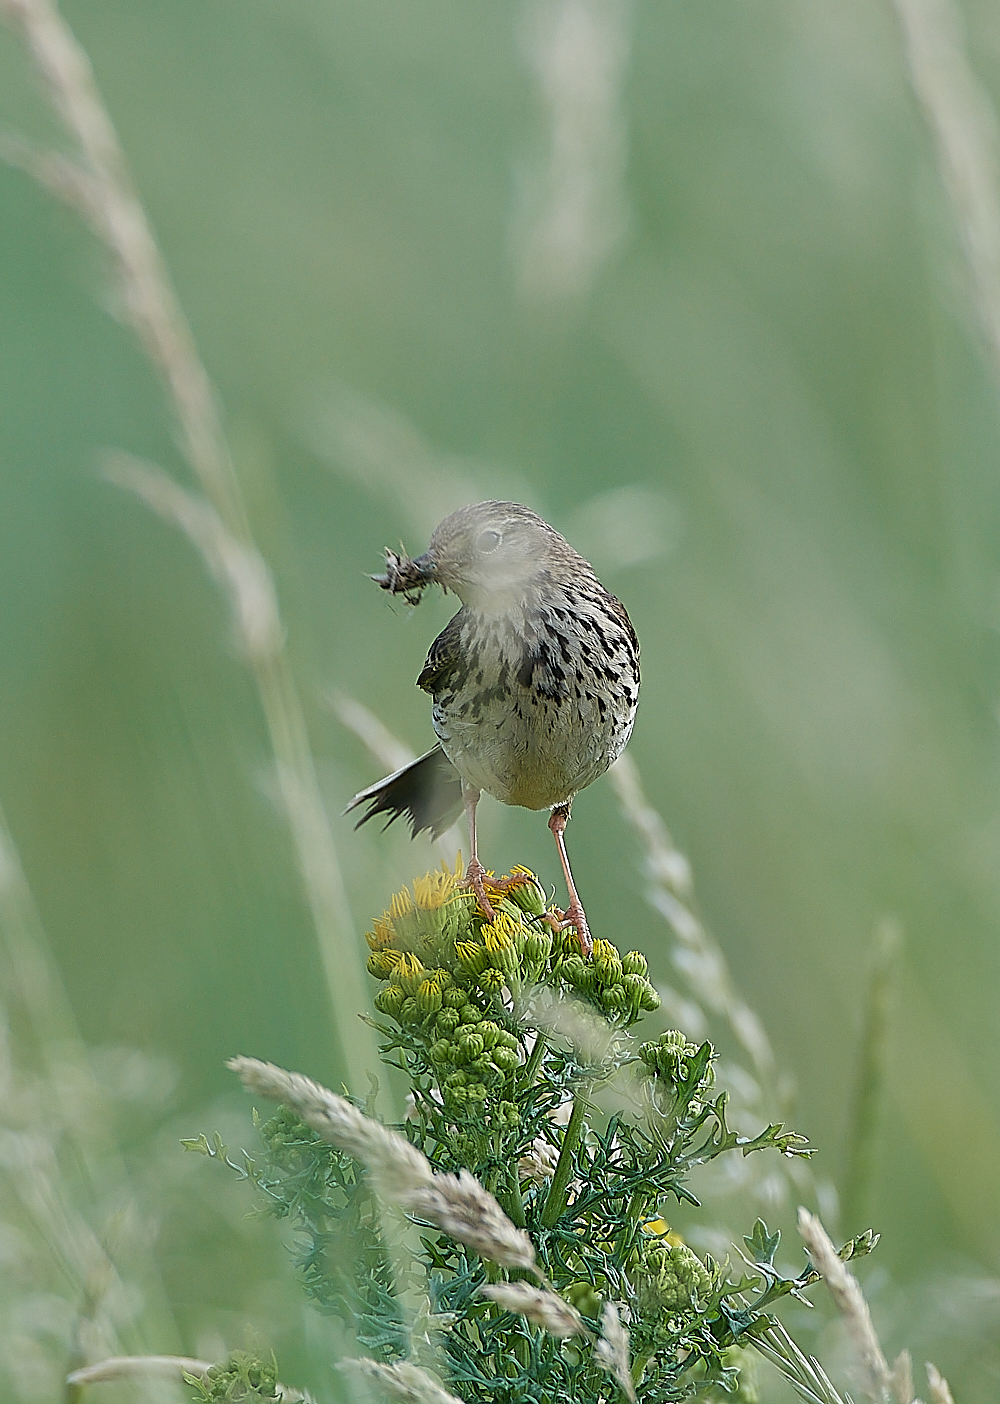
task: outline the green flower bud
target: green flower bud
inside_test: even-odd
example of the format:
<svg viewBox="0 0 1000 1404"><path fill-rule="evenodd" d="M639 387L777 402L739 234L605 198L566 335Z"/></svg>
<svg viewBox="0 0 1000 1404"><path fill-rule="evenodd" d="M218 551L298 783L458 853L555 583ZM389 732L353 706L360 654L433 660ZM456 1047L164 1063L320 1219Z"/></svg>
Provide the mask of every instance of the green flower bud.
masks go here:
<svg viewBox="0 0 1000 1404"><path fill-rule="evenodd" d="M497 1040L497 1045L515 1051L517 1050L519 1046L517 1038L507 1030L502 1030Z"/></svg>
<svg viewBox="0 0 1000 1404"><path fill-rule="evenodd" d="M399 1012L398 1017L399 1021L404 1024L414 1024L420 1022L423 1017L418 1004L414 997L410 996L405 998Z"/></svg>
<svg viewBox="0 0 1000 1404"><path fill-rule="evenodd" d="M438 1065L450 1063L452 1061L451 1054L451 1046L446 1039L438 1039L431 1047L429 1051L430 1060L434 1064Z"/></svg>
<svg viewBox="0 0 1000 1404"><path fill-rule="evenodd" d="M533 931L526 937L524 952L526 960L533 965L542 965L548 960L552 952L553 939L551 929Z"/></svg>
<svg viewBox="0 0 1000 1404"><path fill-rule="evenodd" d="M662 1034L659 1039L643 1046L649 1049L656 1075L668 1084L675 1084L688 1076L688 1061L698 1052L697 1045L689 1043L681 1031L671 1030ZM702 1079L701 1087L709 1087L714 1080L714 1070L709 1062Z"/></svg>
<svg viewBox="0 0 1000 1404"><path fill-rule="evenodd" d="M484 1020L476 1025L476 1031L483 1040L485 1049L491 1049L497 1042L502 1031L499 1025L490 1020Z"/></svg>
<svg viewBox="0 0 1000 1404"><path fill-rule="evenodd" d="M385 980L390 978L400 961L400 952L390 949L383 949L372 952L367 961L366 967L369 974L379 979Z"/></svg>
<svg viewBox="0 0 1000 1404"><path fill-rule="evenodd" d="M489 964L489 956L485 948L480 943L469 941L460 941L455 944L456 954L463 974L470 978L478 976Z"/></svg>
<svg viewBox="0 0 1000 1404"><path fill-rule="evenodd" d="M472 1002L468 1002L460 1012L460 1017L461 1025L477 1025L482 1019L482 1011L475 1006Z"/></svg>
<svg viewBox="0 0 1000 1404"><path fill-rule="evenodd" d="M459 1070L448 1075L444 1084L445 1089L453 1092L456 1089L465 1086L467 1081L465 1073Z"/></svg>
<svg viewBox="0 0 1000 1404"><path fill-rule="evenodd" d="M498 1116L502 1124L510 1127L517 1126L520 1122L520 1114L516 1105L509 1101L501 1101L498 1106L497 1111Z"/></svg>
<svg viewBox="0 0 1000 1404"><path fill-rule="evenodd" d="M491 1061L503 1074L509 1074L515 1071L519 1064L518 1056L516 1051L502 1046L495 1046L491 1053Z"/></svg>
<svg viewBox="0 0 1000 1404"><path fill-rule="evenodd" d="M426 976L426 971L418 957L412 954L404 954L393 973L393 981L400 985L406 995L415 996L418 988Z"/></svg>
<svg viewBox="0 0 1000 1404"><path fill-rule="evenodd" d="M660 1007L662 1001L660 995L652 984L647 981L640 999L640 1005L643 1010L650 1012L654 1011Z"/></svg>
<svg viewBox="0 0 1000 1404"><path fill-rule="evenodd" d="M565 1295L580 1314L595 1319L599 1318L603 1303L601 1298L592 1284L587 1281L578 1281L569 1285L565 1291Z"/></svg>
<svg viewBox="0 0 1000 1404"><path fill-rule="evenodd" d="M471 1032L464 1032L459 1036L458 1045L459 1061L463 1063L470 1063L484 1052L484 1041L478 1034Z"/></svg>
<svg viewBox="0 0 1000 1404"><path fill-rule="evenodd" d="M485 1101L488 1094L486 1087L479 1083L474 1083L465 1088L470 1103L476 1102L481 1103Z"/></svg>
<svg viewBox="0 0 1000 1404"><path fill-rule="evenodd" d="M374 1007L380 1012L395 1018L397 1017L406 997L401 987L395 984L391 984L377 992L373 1001Z"/></svg>
<svg viewBox="0 0 1000 1404"><path fill-rule="evenodd" d="M417 991L416 998L418 1007L422 1016L427 1017L436 1013L442 1008L442 993L440 985L434 980L427 979L422 981Z"/></svg>
<svg viewBox="0 0 1000 1404"><path fill-rule="evenodd" d="M627 993L621 985L615 985L604 989L600 997L600 1002L607 1013L614 1015L622 1011L627 1003Z"/></svg>
<svg viewBox="0 0 1000 1404"><path fill-rule="evenodd" d="M468 1002L468 995L466 991L456 986L443 990L443 1005L446 1007L461 1010Z"/></svg>
<svg viewBox="0 0 1000 1404"><path fill-rule="evenodd" d="M507 888L506 897L522 911L532 916L541 916L545 910L545 895L531 870L519 867L512 869L511 877L524 878Z"/></svg>
<svg viewBox="0 0 1000 1404"><path fill-rule="evenodd" d="M648 971L648 963L644 955L637 951L631 951L621 958L623 971L626 975L646 977Z"/></svg>
<svg viewBox="0 0 1000 1404"><path fill-rule="evenodd" d="M460 1014L455 1008L444 1007L438 1015L435 1021L435 1028L439 1035L445 1038L449 1037L460 1024ZM446 999L448 991L442 998Z"/></svg>
<svg viewBox="0 0 1000 1404"><path fill-rule="evenodd" d="M558 971L566 981L578 989L585 988L589 982L586 968L582 958L577 954L563 958Z"/></svg>
<svg viewBox="0 0 1000 1404"><path fill-rule="evenodd" d="M641 1310L649 1312L685 1312L697 1303L703 1305L711 1293L713 1286L712 1274L686 1244L669 1245L663 1242L649 1246L644 1256L638 1282L638 1299Z"/></svg>
<svg viewBox="0 0 1000 1404"><path fill-rule="evenodd" d="M580 941L575 932L568 930L561 930L553 933L553 954L563 957L579 956L580 950Z"/></svg>
<svg viewBox="0 0 1000 1404"><path fill-rule="evenodd" d="M479 977L479 986L483 993L489 997L496 995L503 986L505 978L501 971L488 967Z"/></svg>
<svg viewBox="0 0 1000 1404"><path fill-rule="evenodd" d="M694 1044L688 1044L683 1034L677 1030L667 1030L657 1040L647 1045L650 1051L652 1065L659 1076L669 1081L678 1081L683 1075L684 1059L696 1051Z"/></svg>
<svg viewBox="0 0 1000 1404"><path fill-rule="evenodd" d="M621 958L617 950L611 943L598 938L594 943L593 956L593 966L600 984L606 987L616 985L621 978L623 969Z"/></svg>

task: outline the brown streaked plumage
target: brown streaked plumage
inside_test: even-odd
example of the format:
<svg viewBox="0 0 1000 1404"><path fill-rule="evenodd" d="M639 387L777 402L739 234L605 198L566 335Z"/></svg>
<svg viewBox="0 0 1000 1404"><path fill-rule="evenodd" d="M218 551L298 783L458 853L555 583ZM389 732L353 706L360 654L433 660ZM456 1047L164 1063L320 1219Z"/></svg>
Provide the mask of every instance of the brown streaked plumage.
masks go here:
<svg viewBox="0 0 1000 1404"><path fill-rule="evenodd" d="M466 876L487 916L492 917L477 849L476 806L483 791L504 803L552 811L549 824L557 843L570 898L563 920L575 929L586 952L591 948L590 934L565 851L564 832L574 796L602 775L623 750L632 729L639 690L639 645L624 606L601 585L589 563L532 510L515 503L488 501L460 509L439 524L424 555L412 560L386 549L386 572L374 578L381 587L417 603L424 588L435 582L458 596L463 605L432 645L417 683L433 698L432 722L440 743L423 756L355 796L348 808L369 804L359 824L381 813L391 822L405 813L414 835L424 828L437 836L455 820L464 805L469 821L471 856Z"/></svg>

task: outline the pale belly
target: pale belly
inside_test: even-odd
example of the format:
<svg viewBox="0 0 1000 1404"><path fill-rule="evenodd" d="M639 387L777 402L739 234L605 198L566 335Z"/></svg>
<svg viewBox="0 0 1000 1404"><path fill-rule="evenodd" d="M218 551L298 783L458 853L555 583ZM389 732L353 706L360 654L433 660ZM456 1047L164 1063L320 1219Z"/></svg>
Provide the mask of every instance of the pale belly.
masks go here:
<svg viewBox="0 0 1000 1404"><path fill-rule="evenodd" d="M601 776L621 753L630 735L635 709L607 710L602 718L596 703L531 697L522 690L519 695L486 704L476 717L459 716L456 709L433 708L433 725L445 752L467 783L505 803L539 811L566 802Z"/></svg>

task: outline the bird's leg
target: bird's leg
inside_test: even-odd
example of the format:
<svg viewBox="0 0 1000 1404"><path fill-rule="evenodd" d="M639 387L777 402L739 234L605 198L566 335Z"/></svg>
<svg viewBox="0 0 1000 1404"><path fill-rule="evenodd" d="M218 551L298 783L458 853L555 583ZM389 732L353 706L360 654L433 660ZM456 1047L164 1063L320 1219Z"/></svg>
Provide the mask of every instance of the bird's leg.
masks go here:
<svg viewBox="0 0 1000 1404"><path fill-rule="evenodd" d="M564 834L570 815L570 803L555 806L550 817L549 826L556 842L570 899L570 903L563 916L563 926L573 926L577 934L583 954L588 957L592 952L593 947L586 916L574 883L565 843Z"/></svg>
<svg viewBox="0 0 1000 1404"><path fill-rule="evenodd" d="M468 823L470 839L470 860L466 871L465 880L476 896L483 915L491 922L495 920L496 914L486 894L484 883L486 872L478 858L477 846L476 811L481 793L479 789L466 785L463 781L462 791L464 807Z"/></svg>

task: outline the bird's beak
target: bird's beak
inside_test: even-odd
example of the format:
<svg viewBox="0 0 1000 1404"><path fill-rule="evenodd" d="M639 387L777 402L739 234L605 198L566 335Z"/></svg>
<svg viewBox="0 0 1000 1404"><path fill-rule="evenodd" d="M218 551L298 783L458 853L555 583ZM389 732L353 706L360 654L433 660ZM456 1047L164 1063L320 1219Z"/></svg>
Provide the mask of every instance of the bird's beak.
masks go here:
<svg viewBox="0 0 1000 1404"><path fill-rule="evenodd" d="M436 579L437 563L429 553L425 553L409 562L411 570L418 579L425 583L431 583Z"/></svg>

